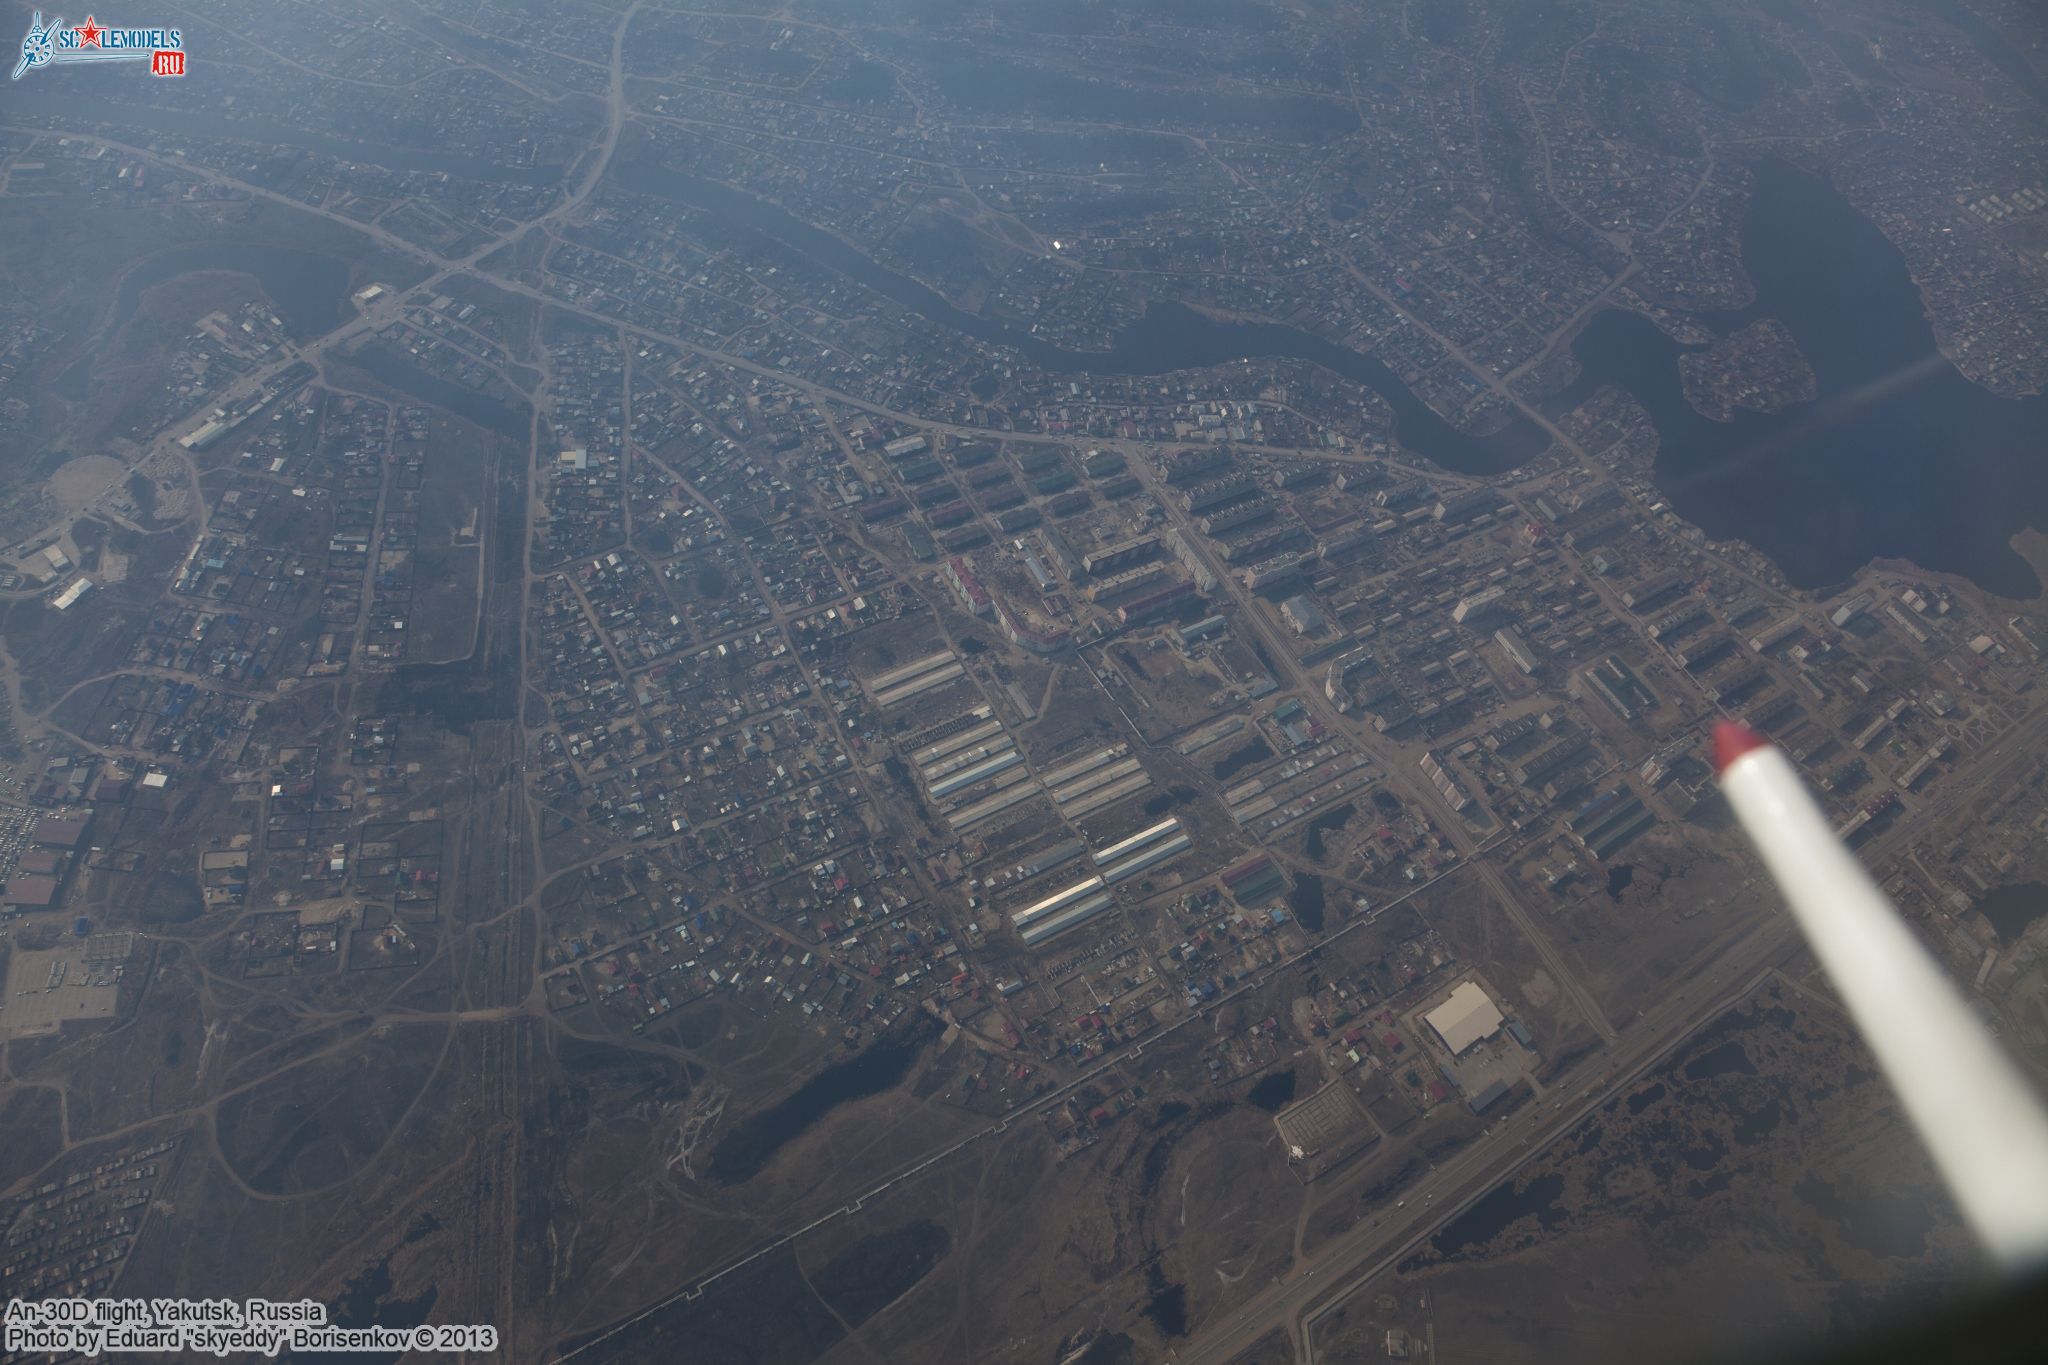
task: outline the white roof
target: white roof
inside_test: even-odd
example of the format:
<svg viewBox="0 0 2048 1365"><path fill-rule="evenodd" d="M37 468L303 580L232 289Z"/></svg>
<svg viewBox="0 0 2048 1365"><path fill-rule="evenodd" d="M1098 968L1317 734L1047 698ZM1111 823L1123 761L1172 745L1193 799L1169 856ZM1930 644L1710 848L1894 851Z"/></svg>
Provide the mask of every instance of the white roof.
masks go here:
<svg viewBox="0 0 2048 1365"><path fill-rule="evenodd" d="M1481 987L1470 980L1459 985L1444 1003L1425 1015L1425 1020L1436 1032L1453 1055L1458 1055L1474 1044L1498 1031L1504 1020L1502 1013Z"/></svg>

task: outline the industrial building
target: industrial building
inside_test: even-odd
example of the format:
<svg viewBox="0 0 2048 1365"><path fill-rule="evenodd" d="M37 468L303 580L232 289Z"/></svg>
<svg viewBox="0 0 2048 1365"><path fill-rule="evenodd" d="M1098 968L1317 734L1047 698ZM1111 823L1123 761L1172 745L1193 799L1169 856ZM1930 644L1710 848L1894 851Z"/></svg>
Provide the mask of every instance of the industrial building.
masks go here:
<svg viewBox="0 0 2048 1365"><path fill-rule="evenodd" d="M1176 816L1168 819L1117 842L1093 854L1093 860L1099 866L1115 862L1136 852L1178 830L1181 824Z"/></svg>
<svg viewBox="0 0 2048 1365"><path fill-rule="evenodd" d="M1476 982L1466 981L1455 988L1445 1002L1427 1013L1424 1018L1453 1056L1460 1056L1476 1044L1494 1035L1504 1024L1504 1015Z"/></svg>
<svg viewBox="0 0 2048 1365"><path fill-rule="evenodd" d="M903 666L889 670L869 680L868 686L877 703L884 707L890 707L963 676L966 671L949 648Z"/></svg>
<svg viewBox="0 0 2048 1365"><path fill-rule="evenodd" d="M1061 890L1012 915L1012 923L1026 946L1034 946L1093 917L1114 903L1102 875L1094 875Z"/></svg>
<svg viewBox="0 0 2048 1365"><path fill-rule="evenodd" d="M1099 874L1091 876L1049 895L1011 916L1012 924L1021 930L1038 920L1067 908L1102 888L1104 882Z"/></svg>
<svg viewBox="0 0 2048 1365"><path fill-rule="evenodd" d="M1020 938L1027 947L1033 947L1094 917L1112 904L1112 897L1106 892L1102 892L1067 909L1043 919L1020 931Z"/></svg>
<svg viewBox="0 0 2048 1365"><path fill-rule="evenodd" d="M1183 833L1137 853L1121 862L1105 868L1102 876L1105 884L1114 885L1157 866L1187 850L1191 845L1191 838Z"/></svg>
<svg viewBox="0 0 2048 1365"><path fill-rule="evenodd" d="M1286 886L1285 876L1269 856L1257 855L1225 871L1221 877L1222 886L1241 907L1250 908L1265 903Z"/></svg>
<svg viewBox="0 0 2048 1365"><path fill-rule="evenodd" d="M1018 765L1022 760L1022 755L1013 750L977 761L974 765L932 783L930 789L933 798L940 799Z"/></svg>

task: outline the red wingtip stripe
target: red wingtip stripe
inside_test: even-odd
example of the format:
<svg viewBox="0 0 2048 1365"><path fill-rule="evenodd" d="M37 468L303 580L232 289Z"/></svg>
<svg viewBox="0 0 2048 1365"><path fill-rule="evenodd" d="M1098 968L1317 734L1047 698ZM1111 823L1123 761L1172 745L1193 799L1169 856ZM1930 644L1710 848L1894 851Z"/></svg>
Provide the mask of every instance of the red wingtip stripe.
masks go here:
<svg viewBox="0 0 2048 1365"><path fill-rule="evenodd" d="M1715 727L1713 744L1715 772L1717 776L1726 771L1732 763L1750 751L1767 746L1769 742L1751 728L1737 721L1720 720Z"/></svg>

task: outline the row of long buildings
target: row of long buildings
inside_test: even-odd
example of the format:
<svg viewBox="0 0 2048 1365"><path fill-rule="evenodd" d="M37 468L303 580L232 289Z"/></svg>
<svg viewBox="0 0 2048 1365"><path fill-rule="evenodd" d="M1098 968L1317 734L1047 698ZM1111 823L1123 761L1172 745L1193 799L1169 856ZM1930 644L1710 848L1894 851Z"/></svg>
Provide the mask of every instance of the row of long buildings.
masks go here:
<svg viewBox="0 0 2048 1365"><path fill-rule="evenodd" d="M1112 904L1114 886L1179 856L1192 845L1177 817L1171 817L1090 854L1095 870L1087 876L1011 914L1011 922L1026 946L1035 946L1100 914Z"/></svg>

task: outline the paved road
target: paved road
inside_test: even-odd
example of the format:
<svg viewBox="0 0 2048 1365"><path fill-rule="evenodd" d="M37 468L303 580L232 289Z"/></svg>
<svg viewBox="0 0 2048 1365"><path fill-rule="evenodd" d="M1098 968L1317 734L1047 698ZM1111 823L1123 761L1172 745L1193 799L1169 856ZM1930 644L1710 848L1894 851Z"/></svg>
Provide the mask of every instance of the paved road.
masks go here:
<svg viewBox="0 0 2048 1365"><path fill-rule="evenodd" d="M1755 990L1797 945L1792 923L1774 917L1733 948L1706 978L1678 991L1631 1024L1616 1047L1593 1056L1552 1087L1549 1098L1497 1122L1481 1140L1443 1163L1404 1192L1398 1205L1365 1219L1331 1241L1215 1329L1175 1355L1177 1361L1224 1365L1278 1327L1308 1344L1304 1357L1312 1359L1315 1326L1357 1289L1386 1271L1453 1217L1546 1150L1549 1144L1656 1065L1698 1028Z"/></svg>
<svg viewBox="0 0 2048 1365"><path fill-rule="evenodd" d="M1299 1346L1298 1360L1315 1361L1314 1332L1350 1295L1383 1274L1440 1228L1674 1050L1685 1038L1752 990L1801 946L1790 917L1776 914L1720 957L1704 980L1691 982L1626 1026L1616 1047L1596 1055L1551 1089L1556 1098L1513 1116L1404 1193L1400 1204L1363 1221L1321 1248L1288 1276L1240 1308L1236 1315L1175 1354L1177 1362L1229 1362L1274 1329L1284 1330ZM1960 806L1981 792L1995 792L2034 764L2048 741L2048 710L2029 717L1947 779L1947 804ZM1863 861L1882 868L1923 830L1902 819L1863 847Z"/></svg>

